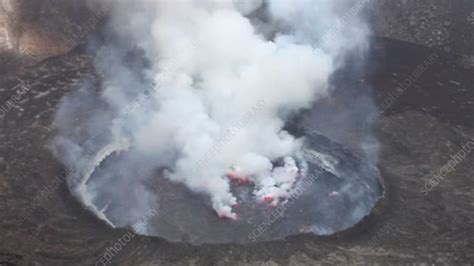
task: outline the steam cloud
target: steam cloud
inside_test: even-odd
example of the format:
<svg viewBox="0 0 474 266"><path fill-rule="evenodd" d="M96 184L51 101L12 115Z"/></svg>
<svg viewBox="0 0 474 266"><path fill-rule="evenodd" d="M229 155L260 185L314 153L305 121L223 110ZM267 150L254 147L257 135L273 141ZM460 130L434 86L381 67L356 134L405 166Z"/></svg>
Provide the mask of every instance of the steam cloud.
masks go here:
<svg viewBox="0 0 474 266"><path fill-rule="evenodd" d="M158 198L147 187L148 179L158 170L171 180L184 184L191 190L208 196L215 211L221 216L236 218L231 208L237 200L230 190L229 176L236 178L248 177L255 183L257 200L270 195L274 201L287 197L304 162L299 164L302 139L298 139L283 130L286 119L292 114L310 106L329 93L329 77L342 64L346 52L365 47L368 30L357 14L351 14L351 22L341 27L342 19L357 2L348 0L129 0L116 0L111 7L111 18L108 26L113 35L106 43L96 48L95 66L102 79L102 90L98 93L92 84L85 81L80 89L63 100L56 118L58 136L55 140L55 152L73 173L69 183L72 191L100 217L114 226L122 226L131 224L157 202ZM109 167L103 161L111 155L124 150L128 151L120 157L120 164Z"/></svg>

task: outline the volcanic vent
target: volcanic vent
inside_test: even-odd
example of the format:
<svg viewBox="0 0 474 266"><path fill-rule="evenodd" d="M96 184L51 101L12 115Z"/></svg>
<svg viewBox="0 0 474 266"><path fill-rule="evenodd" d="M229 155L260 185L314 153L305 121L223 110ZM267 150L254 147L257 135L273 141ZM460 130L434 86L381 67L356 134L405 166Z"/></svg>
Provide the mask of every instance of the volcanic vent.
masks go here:
<svg viewBox="0 0 474 266"><path fill-rule="evenodd" d="M252 242L282 239L288 236L304 233L313 233L317 235L328 235L348 228L359 222L363 217L367 216L383 194L383 188L378 171L371 163L349 151L339 144L316 132L312 132L307 138L303 151L303 160L308 164L299 173L287 199L280 200L269 195L257 199L253 194L255 186L250 179L227 174L232 182L232 192L237 196L237 203L234 207L236 215L235 219L224 219L215 214L208 199L191 191L183 185L169 181L159 170L153 173L148 184L150 191L157 195L155 210L159 214L150 221L144 234L163 237L171 241L183 241L197 244L204 243ZM115 169L128 160L127 153L116 151L104 159L87 182L88 187L100 187L100 183L111 169ZM102 196L91 203L96 210L106 210L99 215L109 219L108 210L119 209L121 213L128 211L111 201L114 197L114 192L105 189L95 192ZM109 185L113 187L115 182L111 181ZM110 218L112 224L117 222Z"/></svg>
<svg viewBox="0 0 474 266"><path fill-rule="evenodd" d="M138 233L163 237L169 240L202 243L244 242L278 239L300 233L330 234L350 227L368 214L383 193L378 172L368 160L359 157L317 132L296 137L295 130L285 128L286 123L303 110L311 109L322 98L331 94L330 77L343 64L346 56L354 53L363 54L368 31L359 15L367 2L353 6L351 1L251 1L214 0L204 1L139 1L119 0L111 7L113 11L107 29L110 34L92 42L99 80L84 80L81 88L64 99L55 119L59 134L55 141L55 151L70 170L69 186L73 194L101 219L114 227L130 227L152 208L157 212ZM330 28L341 23L340 17L352 19L343 27Z"/></svg>

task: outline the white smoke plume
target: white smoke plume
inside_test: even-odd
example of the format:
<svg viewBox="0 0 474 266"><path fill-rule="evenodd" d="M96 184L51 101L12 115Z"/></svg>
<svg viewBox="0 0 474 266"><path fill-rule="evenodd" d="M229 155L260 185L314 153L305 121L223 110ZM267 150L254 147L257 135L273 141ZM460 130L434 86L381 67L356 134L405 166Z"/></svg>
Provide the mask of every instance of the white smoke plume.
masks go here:
<svg viewBox="0 0 474 266"><path fill-rule="evenodd" d="M127 149L130 155L128 169L140 168L132 164L146 165L145 169L165 169L166 178L185 184L191 191L208 195L214 209L220 216L236 218L231 207L237 202L230 190L230 178L247 178L256 184L255 198L260 199L270 198L273 203L288 196L301 167L297 163L302 142L284 130L285 121L290 115L314 104L317 100L330 94L328 82L331 75L342 63L346 52L365 48L368 30L353 7L364 5L369 1L329 0L119 0L112 2L109 28L118 38L132 44L146 60L146 67L128 66L121 49L111 42L99 48L95 66L104 79L100 100L106 103L107 110L83 123L87 135L96 135L99 127L106 125L109 136L104 149L96 150L93 155L87 153L78 140L67 134L68 109L85 98L76 94L69 97L61 107L56 120L60 134L56 143L69 156L62 156L64 162L79 174L71 185L87 205L103 195L98 194L98 187L110 184L105 181L86 187L91 173L111 151ZM123 190L117 186L134 189L136 196L150 199L128 199L144 205L153 205L150 192L146 192L142 182L119 180L110 190ZM128 179L141 179L134 172ZM273 165L276 160L284 161L282 166ZM110 213L104 216L118 216Z"/></svg>

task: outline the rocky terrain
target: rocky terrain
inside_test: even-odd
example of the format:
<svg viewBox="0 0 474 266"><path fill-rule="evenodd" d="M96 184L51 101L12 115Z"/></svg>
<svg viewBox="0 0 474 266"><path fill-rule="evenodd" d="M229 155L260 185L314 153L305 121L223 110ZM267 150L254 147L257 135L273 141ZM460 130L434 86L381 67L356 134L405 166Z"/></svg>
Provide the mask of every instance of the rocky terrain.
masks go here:
<svg viewBox="0 0 474 266"><path fill-rule="evenodd" d="M405 41L437 48L441 49L447 52L463 55L466 64L474 65L474 2L469 0L450 1L442 0L404 0L390 1L375 1L373 23L376 35Z"/></svg>
<svg viewBox="0 0 474 266"><path fill-rule="evenodd" d="M106 14L106 9L100 6L90 4L86 1L46 0L39 1L31 0L1 0L0 5L0 72L5 72L23 65L32 65L44 59L66 53L70 51L80 44L86 41L88 35L98 27Z"/></svg>
<svg viewBox="0 0 474 266"><path fill-rule="evenodd" d="M234 244L193 246L188 244L170 243L158 238L134 236L111 257L112 265L305 265L350 264L445 264L452 265L471 264L474 260L474 183L473 152L469 145L474 139L474 68L472 64L472 22L468 18L472 10L472 1L377 1L379 13L374 19L376 34L423 45L384 39L375 39L367 73L352 74L350 68L340 75L351 79L335 81L338 86L350 88L357 84L373 94L379 110L379 117L374 117L374 132L379 141L377 162L386 186L386 196L371 215L354 227L329 237L301 235L278 241L241 245ZM49 146L54 133L52 122L55 110L62 97L77 88L84 78L96 78L91 57L81 49L71 50L99 25L106 12L92 13L86 2L59 0L1 0L0 5L0 46L2 62L0 66L0 184L0 265L106 265L109 252L129 231L112 229L84 209L70 194L64 180L65 171L51 153ZM351 105L338 103L337 98L325 107L328 114L339 108L351 110ZM351 139L360 137L362 131L355 131L338 140L349 146ZM328 131L324 133L337 139L338 133ZM330 120L337 126L337 116ZM462 152L466 155L456 161ZM441 34L432 32L441 29ZM455 160L455 165L447 168Z"/></svg>
<svg viewBox="0 0 474 266"><path fill-rule="evenodd" d="M55 108L63 95L76 88L82 78L95 76L90 57L79 51L44 62L37 66L2 77L0 81L0 99L7 99L2 108L0 139L0 210L2 217L0 224L0 265L101 265L105 258L110 258L114 265L315 265L331 263L346 264L364 263L393 264L422 263L460 264L473 261L474 182L473 153L464 147L474 139L474 94L472 89L474 69L459 66L457 57L421 47L393 41L377 40L370 65L374 67L372 75L355 77L355 81L367 88L373 88L380 111L375 128L380 150L378 162L386 187L386 197L370 216L354 227L330 237L302 235L279 241L242 245L233 244L192 246L187 244L169 243L158 238L133 236L112 257L110 249L129 233L125 230L113 230L86 210L70 195L64 181L64 170L52 155L48 146L53 135L52 120ZM440 170L464 149L466 154L451 170L440 178L434 178ZM430 57L430 63L420 76L413 73L421 65L425 65ZM413 81L400 92L399 88L409 77ZM342 81L339 85L353 87L354 82ZM348 108L353 107L335 104L326 108ZM354 130L351 135L361 134Z"/></svg>
<svg viewBox="0 0 474 266"><path fill-rule="evenodd" d="M69 51L79 44L85 42L88 35L97 29L107 14L106 4L98 6L97 1L85 0L70 1L66 0L1 0L0 5L0 58L1 62L0 71L5 71L8 67L35 63L42 59ZM370 9L373 29L376 35L442 49L447 52L463 55L465 64L474 65L474 2L470 0L449 1L445 0L391 0L381 1L375 0Z"/></svg>

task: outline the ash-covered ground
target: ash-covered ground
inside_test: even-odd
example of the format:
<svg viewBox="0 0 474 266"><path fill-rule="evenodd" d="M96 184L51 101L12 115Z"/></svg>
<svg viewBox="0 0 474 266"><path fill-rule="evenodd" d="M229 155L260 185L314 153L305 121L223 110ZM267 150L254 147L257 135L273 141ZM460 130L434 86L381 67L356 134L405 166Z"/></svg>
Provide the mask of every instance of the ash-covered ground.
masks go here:
<svg viewBox="0 0 474 266"><path fill-rule="evenodd" d="M474 69L461 65L459 58L442 52L397 41L377 40L372 50L369 73L354 73L349 69L335 75L335 86L370 88L375 96L380 115L352 130L337 130L338 123L343 118L330 116L344 110L351 110L351 106L341 101L335 93L334 99L326 99L317 112L327 114L326 125L317 126L318 116L314 117L314 124L307 122L305 126L319 130L351 148L363 138L366 127L372 127L379 142L378 166L385 183L386 196L369 216L352 228L328 237L301 235L282 240L252 244L200 245L169 243L162 239L131 234L126 230L113 230L87 211L70 195L64 179L65 169L56 161L48 148L54 135L52 123L55 110L62 96L77 88L78 83L85 77L95 78L92 59L78 49L70 54L50 59L38 65L10 75L1 77L0 96L4 116L0 116L0 210L2 217L0 224L0 265L100 265L115 246L127 236L128 240L112 258L113 265L314 265L327 263L346 264L364 263L393 264L419 263L466 264L474 262L473 220L474 216L474 174L472 146L474 142L474 88L472 88ZM359 101L354 97L354 105Z"/></svg>

